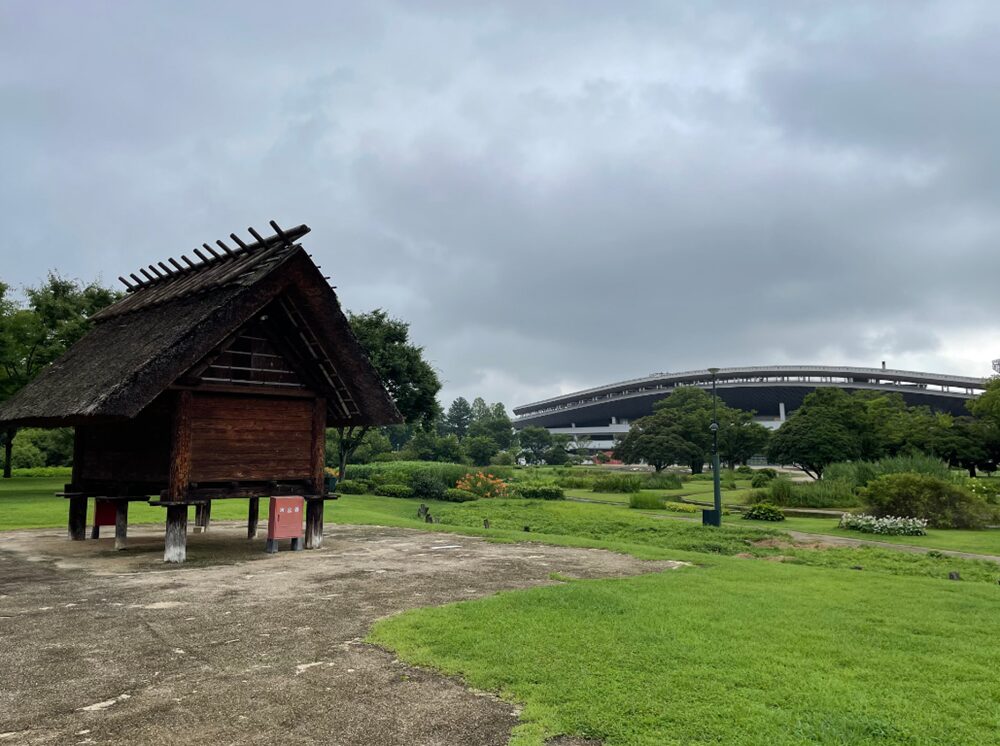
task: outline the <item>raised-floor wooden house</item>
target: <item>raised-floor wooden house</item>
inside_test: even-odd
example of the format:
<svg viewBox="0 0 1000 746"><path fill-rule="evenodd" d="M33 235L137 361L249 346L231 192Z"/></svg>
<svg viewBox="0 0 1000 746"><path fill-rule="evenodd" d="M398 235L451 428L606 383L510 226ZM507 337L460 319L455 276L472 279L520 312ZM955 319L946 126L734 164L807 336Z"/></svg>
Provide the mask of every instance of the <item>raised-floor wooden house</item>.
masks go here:
<svg viewBox="0 0 1000 746"><path fill-rule="evenodd" d="M84 540L88 498L115 505L117 545L123 546L129 501L150 499L166 508L166 561L185 560L188 505L197 505L199 521L206 526L213 499L251 497L248 532L254 537L260 496L301 495L306 498L306 548L320 546L324 499L328 498L324 480L324 429L340 425L385 425L402 419L349 325L332 288L298 241L310 230L305 225L284 231L271 221L275 234L266 239L251 228L251 243L231 234L232 246L221 241L193 250L197 260L183 255L132 274L124 298L93 316L94 329L0 408L0 426L75 427L73 479L64 491L69 503L69 536Z"/></svg>

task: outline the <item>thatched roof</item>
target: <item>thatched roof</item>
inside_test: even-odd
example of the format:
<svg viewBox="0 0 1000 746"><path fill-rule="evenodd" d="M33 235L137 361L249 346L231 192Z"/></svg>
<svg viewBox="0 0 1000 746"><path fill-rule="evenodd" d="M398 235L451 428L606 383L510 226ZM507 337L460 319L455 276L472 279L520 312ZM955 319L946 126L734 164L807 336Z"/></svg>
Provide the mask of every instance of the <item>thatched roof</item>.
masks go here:
<svg viewBox="0 0 1000 746"><path fill-rule="evenodd" d="M317 372L309 378L328 403L328 424L388 425L403 421L368 358L355 337L333 291L297 240L310 231L305 225L285 232L273 224L277 235L242 244L235 250L220 243L226 252L197 253L202 262L169 260L173 269L162 263L155 274L142 270L145 280L133 274L126 297L95 315L93 329L24 388L0 406L0 425L59 426L97 420L135 417L161 393L209 356L264 309L292 307L321 351L304 356Z"/></svg>

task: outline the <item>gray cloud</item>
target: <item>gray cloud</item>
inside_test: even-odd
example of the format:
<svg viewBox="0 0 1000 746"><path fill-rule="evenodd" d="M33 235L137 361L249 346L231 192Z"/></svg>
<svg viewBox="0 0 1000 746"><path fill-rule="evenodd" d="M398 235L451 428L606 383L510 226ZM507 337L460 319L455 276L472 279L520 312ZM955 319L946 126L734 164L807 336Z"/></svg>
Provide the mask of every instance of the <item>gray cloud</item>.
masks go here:
<svg viewBox="0 0 1000 746"><path fill-rule="evenodd" d="M996 34L1000 13L992 3L840 3L823 10L793 2L722 4L495 3L218 3L211 6L7 3L0 11L0 201L8 215L2 277L15 284L34 283L49 269L109 281L121 272L269 218L313 225L310 247L352 310L382 307L407 320L447 382L444 397L480 394L512 404L571 388L663 370L744 363L817 362L895 365L983 375L1000 349L998 186L1000 83Z"/></svg>

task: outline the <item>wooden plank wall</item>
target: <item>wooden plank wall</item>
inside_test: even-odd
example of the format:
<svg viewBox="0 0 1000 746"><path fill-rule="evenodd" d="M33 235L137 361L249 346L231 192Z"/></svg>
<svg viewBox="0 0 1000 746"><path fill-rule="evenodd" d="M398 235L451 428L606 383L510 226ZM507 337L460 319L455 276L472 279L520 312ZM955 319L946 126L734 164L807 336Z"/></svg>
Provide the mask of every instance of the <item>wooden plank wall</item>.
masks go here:
<svg viewBox="0 0 1000 746"><path fill-rule="evenodd" d="M199 483L238 481L314 480L314 424L315 399L309 398L257 397L206 393L197 392L192 396L191 423L191 465L190 480Z"/></svg>
<svg viewBox="0 0 1000 746"><path fill-rule="evenodd" d="M75 451L74 481L127 482L167 482L170 448L170 416L169 397L163 397L155 401L134 419L108 424L78 426L76 430L77 444Z"/></svg>

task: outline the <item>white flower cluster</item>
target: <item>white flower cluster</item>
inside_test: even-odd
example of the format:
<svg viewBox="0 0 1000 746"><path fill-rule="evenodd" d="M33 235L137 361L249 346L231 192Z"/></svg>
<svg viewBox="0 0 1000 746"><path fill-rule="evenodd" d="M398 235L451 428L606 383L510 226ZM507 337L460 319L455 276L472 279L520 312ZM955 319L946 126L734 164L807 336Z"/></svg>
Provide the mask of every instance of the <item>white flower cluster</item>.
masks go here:
<svg viewBox="0 0 1000 746"><path fill-rule="evenodd" d="M840 528L875 534L888 535L900 535L917 536L926 534L927 520L917 518L897 517L892 516L881 518L866 514L854 514L844 513L841 517L839 524Z"/></svg>

